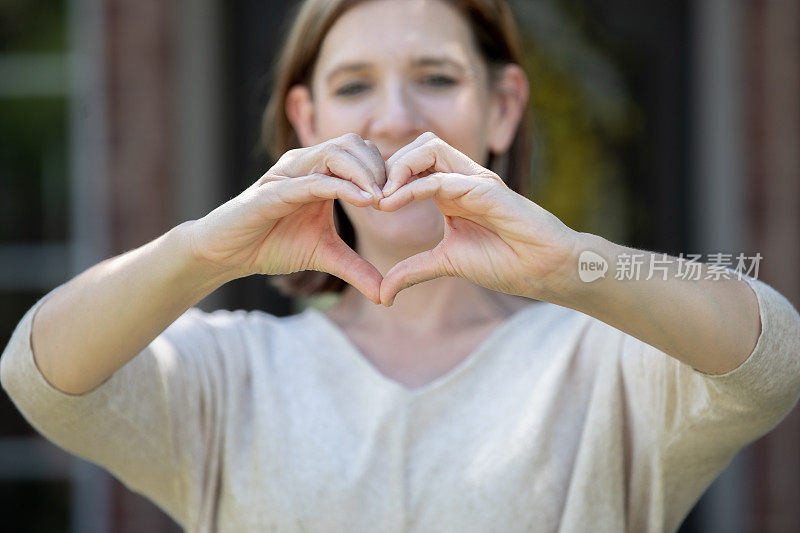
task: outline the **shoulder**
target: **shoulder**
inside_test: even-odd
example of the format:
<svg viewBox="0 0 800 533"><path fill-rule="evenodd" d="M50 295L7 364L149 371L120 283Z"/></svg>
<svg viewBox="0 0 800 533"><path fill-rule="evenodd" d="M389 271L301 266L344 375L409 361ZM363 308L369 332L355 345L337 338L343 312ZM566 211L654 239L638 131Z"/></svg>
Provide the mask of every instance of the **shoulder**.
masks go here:
<svg viewBox="0 0 800 533"><path fill-rule="evenodd" d="M539 340L549 339L557 343L582 338L592 327L597 328L596 322L603 324L592 317L573 309L544 301L536 301L520 309L511 319L517 322L517 327L513 329L521 335L535 334Z"/></svg>
<svg viewBox="0 0 800 533"><path fill-rule="evenodd" d="M591 380L604 376L609 379L609 374L626 374L632 371L651 374L657 365L669 366L672 362L669 357L634 337L599 319L574 309L547 302L540 302L523 310L514 330L517 341L522 346L531 346L554 364L558 362L570 366L570 377Z"/></svg>
<svg viewBox="0 0 800 533"><path fill-rule="evenodd" d="M606 333L592 317L573 309L544 301L537 301L520 310L509 319L507 325L501 326L502 340L499 347L506 351L520 355L525 359L533 358L545 365L576 364L578 360L587 359L593 366L592 357L587 357L598 344L597 339L602 339ZM581 362L580 367L586 366Z"/></svg>
<svg viewBox="0 0 800 533"><path fill-rule="evenodd" d="M221 342L257 338L266 339L285 334L293 334L302 333L309 330L308 311L283 316L279 316L262 310L228 309L219 309L211 311L206 311L193 306L186 311L167 328L165 335L173 337L183 337L187 336L204 337L211 336Z"/></svg>
<svg viewBox="0 0 800 533"><path fill-rule="evenodd" d="M303 352L309 329L302 313L285 316L278 316L264 311L238 309L234 310L222 309L206 311L195 306L186 311L149 345L147 349L173 388L207 388L207 394L220 390L247 392L252 381L263 383L269 373L268 369L291 364L291 355Z"/></svg>

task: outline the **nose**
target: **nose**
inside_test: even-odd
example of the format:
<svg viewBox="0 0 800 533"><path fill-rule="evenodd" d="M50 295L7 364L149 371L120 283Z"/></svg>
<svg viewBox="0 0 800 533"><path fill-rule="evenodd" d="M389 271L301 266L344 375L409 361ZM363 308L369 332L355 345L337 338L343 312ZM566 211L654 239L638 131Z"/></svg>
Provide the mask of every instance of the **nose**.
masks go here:
<svg viewBox="0 0 800 533"><path fill-rule="evenodd" d="M372 135L393 144L402 143L402 145L414 139L424 131L425 125L411 96L400 79L392 79L385 82L372 124Z"/></svg>

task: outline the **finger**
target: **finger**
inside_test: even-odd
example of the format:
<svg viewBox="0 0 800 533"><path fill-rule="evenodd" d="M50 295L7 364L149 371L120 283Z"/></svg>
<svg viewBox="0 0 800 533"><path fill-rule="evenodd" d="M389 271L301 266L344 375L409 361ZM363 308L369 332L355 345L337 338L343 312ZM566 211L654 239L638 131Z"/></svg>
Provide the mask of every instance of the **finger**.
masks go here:
<svg viewBox="0 0 800 533"><path fill-rule="evenodd" d="M486 179L482 178L455 173L446 173L438 172L415 180L406 184L390 195L379 201L379 208L383 211L396 211L411 202L436 197L447 199L454 199L468 195L479 187L484 187Z"/></svg>
<svg viewBox="0 0 800 533"><path fill-rule="evenodd" d="M386 164L387 168L395 161L401 156L411 150L420 146L426 142L436 137L435 133L429 132L425 132L417 137L414 141L397 150L391 157L386 160Z"/></svg>
<svg viewBox="0 0 800 533"><path fill-rule="evenodd" d="M331 142L322 144L318 148L307 155L303 165L305 172L296 172L295 175L318 173L329 173L340 179L353 182L377 200L382 196L376 194L372 186L375 182L375 178L372 172L359 157L350 152L348 147Z"/></svg>
<svg viewBox="0 0 800 533"><path fill-rule="evenodd" d="M380 198L384 197L381 190L386 181L386 166L380 151L375 143L370 140L363 140L365 150L363 156L363 158L367 165L372 170L376 180L373 186Z"/></svg>
<svg viewBox="0 0 800 533"><path fill-rule="evenodd" d="M261 198L262 205L269 206L273 209L277 206L285 206L284 212L274 213L275 218L287 215L295 210L300 205L325 199L340 199L361 207L370 205L373 201L373 196L362 190L354 183L332 176L318 173L295 178L285 178L263 184L257 191Z"/></svg>
<svg viewBox="0 0 800 533"><path fill-rule="evenodd" d="M358 155L351 152L355 148L349 147L341 148L342 152L334 151L334 155L327 160L327 168L337 176L354 182L365 191L369 192L376 201L383 197L381 189L376 186L378 178L372 168L365 163L364 159L364 154ZM366 151L366 146L364 146L364 151Z"/></svg>
<svg viewBox="0 0 800 533"><path fill-rule="evenodd" d="M428 131L418 136L415 140L398 150L390 157L386 160L385 165L387 172L387 180L383 187L383 192L385 197L401 185L393 186L390 181L390 175L389 171L397 160L405 154L412 150L417 148L437 137L434 133Z"/></svg>
<svg viewBox="0 0 800 533"><path fill-rule="evenodd" d="M449 145L441 139L431 134L417 146L408 150L387 165L387 184L384 188L384 196L388 196L408 182L410 178L425 171L469 174L478 174L486 170L465 155Z"/></svg>
<svg viewBox="0 0 800 533"><path fill-rule="evenodd" d="M383 278L380 273L374 266L359 255L342 240L338 235L334 235L331 240L324 244L320 252L319 265L320 269L338 277L358 290L374 303L380 304L380 287Z"/></svg>
<svg viewBox="0 0 800 533"><path fill-rule="evenodd" d="M416 284L450 274L445 266L439 246L433 249L416 254L394 265L383 278L380 287L380 303L387 307L392 305L397 294L401 291Z"/></svg>
<svg viewBox="0 0 800 533"><path fill-rule="evenodd" d="M385 165L382 157L376 145L372 141L368 141L364 139L356 133L348 133L332 141L336 145L340 146L359 159L364 166L369 169L373 179L372 182L367 190L374 193L376 200L383 197L381 187L385 181Z"/></svg>

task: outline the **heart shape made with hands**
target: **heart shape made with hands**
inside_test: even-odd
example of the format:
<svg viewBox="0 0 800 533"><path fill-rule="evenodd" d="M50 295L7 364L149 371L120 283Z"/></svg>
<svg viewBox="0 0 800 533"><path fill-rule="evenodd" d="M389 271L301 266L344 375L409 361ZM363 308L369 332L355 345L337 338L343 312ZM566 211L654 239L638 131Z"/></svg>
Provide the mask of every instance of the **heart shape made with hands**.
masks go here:
<svg viewBox="0 0 800 533"><path fill-rule="evenodd" d="M416 284L446 275L457 275L457 270L449 258L446 247L451 247L455 245L453 234L459 223L454 217L444 214L441 203L433 200L444 217L444 234L442 238L433 248L415 254L393 265L382 278L379 290L380 303L386 306L390 306L399 292ZM383 211L392 212L402 208L412 202L433 198L442 184L427 182L425 187L417 186L412 190L410 184L428 176L410 176L408 183L400 186L392 193L380 200L376 208Z"/></svg>
<svg viewBox="0 0 800 533"><path fill-rule="evenodd" d="M443 169L449 169L452 165L442 165L441 147L438 137L431 133L426 133L396 152L384 162L386 180L382 192L383 196L377 202L372 204L372 208L388 212L393 212L412 202L435 197L441 188L441 177L435 175ZM376 302L388 306L392 304L398 292L415 284L449 274L442 266L447 256L444 247L451 239L447 239L454 229L453 219L443 212L445 224L445 234L441 241L433 248L416 254L396 264L383 276L377 273L380 283ZM377 271L372 264L356 254L358 260L363 261L358 270ZM435 176L423 186L415 182L430 176ZM367 287L357 288L372 300ZM442 213L442 206L434 201ZM469 159L461 153L462 158ZM438 158L436 152L439 148Z"/></svg>
<svg viewBox="0 0 800 533"><path fill-rule="evenodd" d="M390 213L412 202L431 198L444 216L444 236L434 248L413 255L397 263L380 279L377 298L370 297L371 290L365 285L357 288L374 302L390 307L399 291L419 283L443 276L461 277L496 291L529 296L531 288L530 279L543 279L560 268L567 258L573 231L554 216L531 201L510 189L497 174L481 166L431 133L426 133L391 156L385 163L387 181L381 199L372 207ZM368 265L355 266L359 270L372 265L362 259Z"/></svg>

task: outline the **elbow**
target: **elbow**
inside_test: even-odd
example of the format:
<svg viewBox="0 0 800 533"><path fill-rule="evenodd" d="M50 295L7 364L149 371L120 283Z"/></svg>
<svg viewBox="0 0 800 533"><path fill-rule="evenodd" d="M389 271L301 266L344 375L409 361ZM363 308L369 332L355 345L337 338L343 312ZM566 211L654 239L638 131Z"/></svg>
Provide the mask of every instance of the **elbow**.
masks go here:
<svg viewBox="0 0 800 533"><path fill-rule="evenodd" d="M759 320L758 326L754 325L753 331L758 331L752 350L736 366L725 373L706 376L711 386L725 392L725 396L744 413L756 414L770 424L775 424L793 408L800 398L800 314L787 298L771 286L762 281L746 278L757 297Z"/></svg>
<svg viewBox="0 0 800 533"><path fill-rule="evenodd" d="M20 337L12 338L12 339L0 357L0 384L7 394L14 402L18 406L44 388L61 395L72 396L82 396L92 391L96 386L87 385L84 379L79 376L65 379L63 375L54 380L47 368L42 368L42 363L38 361L31 347L20 342Z"/></svg>
<svg viewBox="0 0 800 533"><path fill-rule="evenodd" d="M85 383L85 379L80 376L71 376L66 372L54 373L51 365L46 364L41 361L37 360L35 351L31 351L30 356L36 371L47 386L53 389L60 394L72 396L80 396L91 391L95 387L89 386Z"/></svg>
<svg viewBox="0 0 800 533"><path fill-rule="evenodd" d="M9 344L0 356L0 385L5 392L13 399L16 397L16 392L19 388L20 379L17 371L16 373L14 367L11 361L12 354L10 349L11 343Z"/></svg>

